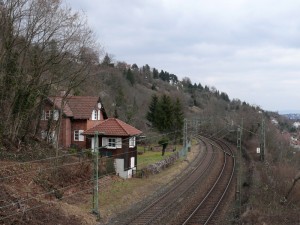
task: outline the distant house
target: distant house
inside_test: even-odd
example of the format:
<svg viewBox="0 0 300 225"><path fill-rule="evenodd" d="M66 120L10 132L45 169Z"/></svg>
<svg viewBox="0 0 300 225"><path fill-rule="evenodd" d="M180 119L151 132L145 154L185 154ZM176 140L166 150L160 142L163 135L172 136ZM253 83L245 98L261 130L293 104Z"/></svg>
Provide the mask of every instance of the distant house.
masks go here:
<svg viewBox="0 0 300 225"><path fill-rule="evenodd" d="M118 175L124 178L130 178L137 165L137 153L136 136L140 135L143 132L126 123L118 119L114 118L110 118L103 121L98 125L84 132L83 135L91 139L91 148L98 147L101 156L107 156L115 158L115 163L116 171ZM98 134L98 142L95 142L95 134ZM98 146L95 146L94 143L98 143Z"/></svg>
<svg viewBox="0 0 300 225"><path fill-rule="evenodd" d="M300 122L294 122L293 125L297 130L300 126Z"/></svg>
<svg viewBox="0 0 300 225"><path fill-rule="evenodd" d="M69 147L74 146L80 148L90 148L91 144L90 139L88 139L81 133L99 124L104 120L107 119L106 113L99 97L87 96L69 96L64 98L60 96L53 96L46 99L42 112L40 123L41 134L42 138L47 139L49 142L56 143L61 147ZM62 120L59 120L60 116Z"/></svg>

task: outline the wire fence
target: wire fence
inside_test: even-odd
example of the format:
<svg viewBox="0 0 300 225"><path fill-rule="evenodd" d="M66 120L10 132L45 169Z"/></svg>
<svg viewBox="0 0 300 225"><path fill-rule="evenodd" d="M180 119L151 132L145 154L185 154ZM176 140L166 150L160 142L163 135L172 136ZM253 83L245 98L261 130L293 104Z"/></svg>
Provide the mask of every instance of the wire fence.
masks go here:
<svg viewBox="0 0 300 225"><path fill-rule="evenodd" d="M125 158L126 154L137 153L135 149L122 153L116 154L112 157L100 155L98 159L99 161L99 175L97 178L93 177L93 154L91 149L84 149L79 152L73 152L60 155L47 157L23 162L16 162L9 164L0 167L0 224L5 224L6 220L13 218L20 214L21 218L25 213L44 206L63 199L67 199L87 192L92 193L94 183L107 176L115 174L115 163L114 158ZM175 163L178 158L186 157L187 153L190 148L190 141L188 144L156 164L155 165L145 166L148 170L159 171ZM176 131L155 135L137 140L137 143L142 143L146 140L154 142L163 137L172 135L182 131L177 129ZM33 187L31 191L29 185L27 185L28 190L12 190L8 188L11 185L16 185L25 181L29 183ZM98 149L106 148L108 146L102 146ZM18 157L10 157L13 159L18 160ZM0 151L1 159L4 153ZM140 163L135 166L142 166Z"/></svg>

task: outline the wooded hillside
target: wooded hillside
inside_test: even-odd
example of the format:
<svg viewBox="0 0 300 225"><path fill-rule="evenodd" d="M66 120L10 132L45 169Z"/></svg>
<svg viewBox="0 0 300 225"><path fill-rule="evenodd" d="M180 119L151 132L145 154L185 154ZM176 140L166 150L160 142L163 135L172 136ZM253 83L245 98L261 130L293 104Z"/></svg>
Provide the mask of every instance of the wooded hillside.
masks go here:
<svg viewBox="0 0 300 225"><path fill-rule="evenodd" d="M244 221L256 221L260 217L264 221L273 221L269 214L274 213L276 219L292 217L299 221L299 210L300 198L299 190L291 189L291 185L298 185L299 155L289 146L289 140L284 138L283 133L290 130L291 123L276 113L266 112L258 106L251 105L238 99L232 99L224 92L200 83L194 83L188 78L155 68L148 64L140 65L114 61L108 54L101 54L101 47L95 40L92 32L83 16L73 11L60 1L48 0L37 1L31 0L5 0L0 2L0 152L1 160L22 161L50 156L49 145L39 138L38 128L44 101L49 95L60 95L63 90L64 96L73 95L88 95L100 97L109 117L117 117L143 131L145 135L153 132L162 133L182 129L180 123L171 123L169 118L182 122L182 118L198 119L200 131L219 137L225 138L235 144L237 139L236 127L243 124L243 147L242 151L245 162L243 166L243 192L246 193L243 198ZM265 135L267 152L265 163L261 163L255 149L259 146L262 118L266 121L266 131ZM155 95L160 102L159 113L152 113L151 107ZM27 151L33 145L37 146L34 152ZM271 118L276 118L279 123L275 124L271 122Z"/></svg>

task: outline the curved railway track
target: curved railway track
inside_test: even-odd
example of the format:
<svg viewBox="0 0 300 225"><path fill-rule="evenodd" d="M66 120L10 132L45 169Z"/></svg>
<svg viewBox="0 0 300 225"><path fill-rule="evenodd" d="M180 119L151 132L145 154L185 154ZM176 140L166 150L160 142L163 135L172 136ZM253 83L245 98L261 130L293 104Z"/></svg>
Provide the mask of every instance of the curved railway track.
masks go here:
<svg viewBox="0 0 300 225"><path fill-rule="evenodd" d="M224 154L223 160L223 165L221 170L214 184L204 198L190 214L190 216L182 223L183 225L194 224L216 224L213 220L218 208L224 197L227 192L232 180L234 173L235 165L235 161L232 150L230 148L226 143L219 140L214 140L219 144L222 149Z"/></svg>
<svg viewBox="0 0 300 225"><path fill-rule="evenodd" d="M174 185L171 189L159 197L154 201L127 221L126 220L125 224L194 224L206 224L213 219L213 216L224 196L232 179L235 163L233 153L226 144L218 140L210 139L206 137L201 136L197 137L203 142L205 149L203 156L196 159L196 164L191 172ZM220 159L223 163L223 165L219 165Z"/></svg>

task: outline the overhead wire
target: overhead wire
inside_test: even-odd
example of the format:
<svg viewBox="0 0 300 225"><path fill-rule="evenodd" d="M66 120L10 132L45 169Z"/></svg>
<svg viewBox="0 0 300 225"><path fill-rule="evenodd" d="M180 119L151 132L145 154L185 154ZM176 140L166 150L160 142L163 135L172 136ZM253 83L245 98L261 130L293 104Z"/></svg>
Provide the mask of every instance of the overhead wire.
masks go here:
<svg viewBox="0 0 300 225"><path fill-rule="evenodd" d="M88 182L94 181L96 179L90 179L80 182L64 187L53 190L47 192L41 193L35 196L14 202L4 206L0 207L0 209L3 209L16 204L20 204L40 197L49 194L53 193L56 191L61 191L68 188L72 187ZM88 162L90 162L93 160L87 160L89 161L85 161L73 163L69 163L62 165L50 167L45 168L33 171L29 171L24 173L20 173L16 175L9 176L0 178L0 180L8 179L14 177L23 175L34 172L38 172L45 171L51 169L55 169L67 166L71 166L73 165L80 164ZM63 157L74 156L79 154L77 153L73 153L71 154L66 154L55 157L49 157L44 159L36 160L29 161L11 165L8 165L0 168L0 170L2 170L9 167L16 166L22 166L26 164L40 162L48 160L56 160ZM161 134L155 136L145 137L139 140L136 140L137 143L146 140L164 136L171 134L180 132L182 130L177 130L175 131L169 132ZM23 211L15 213L5 217L0 218L0 220L3 220L18 214L23 213L28 211L42 206L49 203L44 203L42 204ZM61 198L63 199L87 190L91 190L91 188L88 188L88 189L74 193L70 195ZM133 152L135 152L135 150L127 152L118 154L116 155L119 156ZM88 151L89 153L92 149L87 149L83 151L80 152L83 153ZM108 145L104 146L99 147L99 149L109 147ZM123 141L130 138L131 137L124 139L123 140ZM102 177L98 177L99 180ZM140 163L139 166L141 165ZM115 173L110 173L113 174Z"/></svg>

